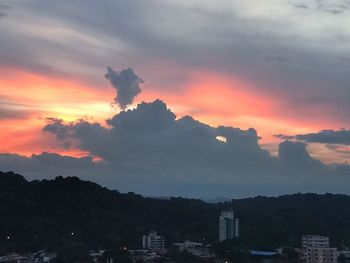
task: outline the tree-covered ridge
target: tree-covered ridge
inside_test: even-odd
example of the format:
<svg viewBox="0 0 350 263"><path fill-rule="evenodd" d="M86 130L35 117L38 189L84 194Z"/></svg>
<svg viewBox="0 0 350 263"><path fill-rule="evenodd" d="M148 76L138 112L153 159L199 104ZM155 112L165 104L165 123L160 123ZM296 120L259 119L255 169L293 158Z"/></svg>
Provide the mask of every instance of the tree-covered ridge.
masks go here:
<svg viewBox="0 0 350 263"><path fill-rule="evenodd" d="M240 218L241 224L241 238L238 243L240 247L261 249L282 246L299 246L301 235L311 233L329 235L335 245L350 244L350 197L343 195L296 194L277 197L259 197L235 200L217 204L209 204L201 200L178 198L163 200L148 198L132 193L123 194L102 187L94 183L83 181L75 177L57 177L57 179L28 182L20 175L9 173L0 173L0 243L1 253L16 251L35 250L41 248L55 249L70 242L83 242L91 248L106 248L126 245L130 248L139 248L141 244L141 236L152 228L164 235L168 244L177 241L189 240L212 243L218 240L218 217L221 210L232 207Z"/></svg>

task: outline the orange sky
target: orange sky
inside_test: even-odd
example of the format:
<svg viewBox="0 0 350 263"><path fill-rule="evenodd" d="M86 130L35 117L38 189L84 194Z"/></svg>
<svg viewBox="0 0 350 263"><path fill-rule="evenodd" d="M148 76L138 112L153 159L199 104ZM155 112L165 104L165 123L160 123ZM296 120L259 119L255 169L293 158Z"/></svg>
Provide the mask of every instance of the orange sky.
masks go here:
<svg viewBox="0 0 350 263"><path fill-rule="evenodd" d="M3 142L0 147L0 152L18 153L28 155L45 151L57 151L62 153L64 150L59 148L53 137L40 131L45 123L45 118L50 117L61 118L67 121L72 121L81 118L90 118L97 121L102 121L112 115L112 110L109 104L110 99L113 95L113 90L107 89L101 89L101 90L83 85L76 81L35 75L25 72L12 70L7 72L0 80L0 98L6 102L5 106L5 110L12 111L23 111L26 113L24 117L3 119L0 134ZM70 152L70 155L78 155Z"/></svg>
<svg viewBox="0 0 350 263"><path fill-rule="evenodd" d="M34 74L18 70L8 69L0 80L0 99L6 102L5 110L25 112L24 116L4 119L1 122L0 137L2 141L0 152L23 154L27 156L44 151L56 152L74 156L81 156L87 153L67 151L57 143L52 135L41 132L46 117L53 117L71 121L81 118L102 122L117 113L118 109L112 107L111 103L116 94L107 81L104 87L89 86L76 80ZM283 99L266 94L261 94L251 85L246 81L207 71L197 71L191 73L191 78L180 91L167 91L158 87L146 88L151 84L147 83L143 86L143 91L137 98L134 105L142 101L151 101L159 98L166 102L169 108L179 116L190 115L199 120L214 126L221 125L232 126L247 129L251 127L255 128L262 137L261 145L270 150L271 154L276 154L278 140L272 135L277 134L293 134L319 131L324 127L331 127L338 124L327 120L323 124L316 121L311 123L301 117L291 116L286 117L281 114L284 104ZM323 149L316 157L326 159L328 152Z"/></svg>

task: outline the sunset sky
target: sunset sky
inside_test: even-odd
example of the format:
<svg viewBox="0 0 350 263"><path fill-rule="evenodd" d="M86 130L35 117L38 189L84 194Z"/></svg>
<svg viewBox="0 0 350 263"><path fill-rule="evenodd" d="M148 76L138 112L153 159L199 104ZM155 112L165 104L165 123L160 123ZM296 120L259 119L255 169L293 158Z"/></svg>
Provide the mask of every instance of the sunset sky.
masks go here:
<svg viewBox="0 0 350 263"><path fill-rule="evenodd" d="M92 0L60 1L17 0L0 0L0 170L15 170L30 179L51 178L60 174L96 181L110 188L137 192L147 195L179 195L201 197L236 197L262 194L271 195L295 192L333 192L350 193L345 186L350 183L350 73L350 2L346 0L271 0L267 1L245 0L224 1L194 0L96 1ZM120 102L123 93L135 89L135 93L124 106Z"/></svg>

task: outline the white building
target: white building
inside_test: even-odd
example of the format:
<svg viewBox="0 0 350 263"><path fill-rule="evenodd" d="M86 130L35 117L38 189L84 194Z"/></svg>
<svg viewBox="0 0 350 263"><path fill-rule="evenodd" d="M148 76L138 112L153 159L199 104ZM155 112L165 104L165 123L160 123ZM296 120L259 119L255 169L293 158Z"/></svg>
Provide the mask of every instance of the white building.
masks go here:
<svg viewBox="0 0 350 263"><path fill-rule="evenodd" d="M222 211L220 216L219 219L219 241L223 241L227 239L234 238L239 236L239 219L234 217L234 212L231 210L227 211Z"/></svg>
<svg viewBox="0 0 350 263"><path fill-rule="evenodd" d="M329 246L329 237L325 236L315 235L303 235L302 238L302 248L305 249L308 247L323 248L328 248Z"/></svg>
<svg viewBox="0 0 350 263"><path fill-rule="evenodd" d="M163 236L157 235L157 232L153 231L150 231L148 235L143 235L142 240L142 246L143 248L151 251L158 252L164 250L165 240Z"/></svg>
<svg viewBox="0 0 350 263"><path fill-rule="evenodd" d="M180 251L186 251L194 255L199 256L205 257L210 255L209 249L201 243L189 241L186 241L182 243L173 243L172 245L177 247Z"/></svg>
<svg viewBox="0 0 350 263"><path fill-rule="evenodd" d="M337 263L338 253L337 248L323 248L325 247L320 248L312 247L308 247L307 250L306 255L306 259L307 263Z"/></svg>
<svg viewBox="0 0 350 263"><path fill-rule="evenodd" d="M339 254L337 250L337 248L333 248L329 247L329 237L325 236L313 235L303 235L302 238L302 249L307 263L337 263L337 259Z"/></svg>

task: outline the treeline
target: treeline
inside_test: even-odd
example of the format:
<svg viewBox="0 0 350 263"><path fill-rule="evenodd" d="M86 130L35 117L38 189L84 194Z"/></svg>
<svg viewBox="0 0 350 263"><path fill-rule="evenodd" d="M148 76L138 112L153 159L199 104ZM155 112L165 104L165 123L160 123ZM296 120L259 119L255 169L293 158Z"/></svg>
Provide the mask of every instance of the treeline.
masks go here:
<svg viewBox="0 0 350 263"><path fill-rule="evenodd" d="M112 248L124 246L131 248L140 248L142 235L152 228L166 237L167 243L188 240L210 243L216 242L218 238L218 217L222 209L232 208L241 220L241 237L237 245L241 248L270 249L280 246L300 246L300 235L311 233L329 235L335 245L340 246L350 244L350 196L334 195L299 194L268 198L262 197L235 200L217 204L209 204L200 200L180 198L172 198L168 200L161 200L143 197L133 193L122 194L102 187L94 183L83 181L75 177L58 177L54 180L33 181L29 182L20 175L0 172L0 253L32 251L39 249L58 249L67 244L77 242L84 243L90 248Z"/></svg>

